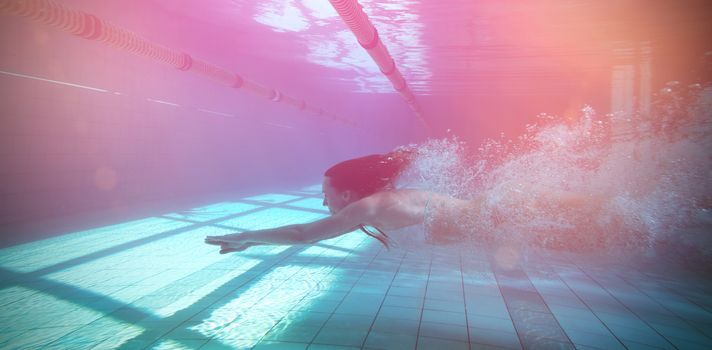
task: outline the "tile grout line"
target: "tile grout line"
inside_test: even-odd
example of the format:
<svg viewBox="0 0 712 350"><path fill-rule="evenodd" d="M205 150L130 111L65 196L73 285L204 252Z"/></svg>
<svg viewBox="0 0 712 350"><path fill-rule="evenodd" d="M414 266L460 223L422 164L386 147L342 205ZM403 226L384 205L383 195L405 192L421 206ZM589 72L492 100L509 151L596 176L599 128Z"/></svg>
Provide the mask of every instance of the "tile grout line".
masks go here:
<svg viewBox="0 0 712 350"><path fill-rule="evenodd" d="M428 285L430 284L430 277L432 269L433 261L433 257L432 250L430 253L429 264L428 279L426 284L425 285L425 291L423 297L423 302L421 308L420 316L418 325L418 329L416 333L416 340L415 349L419 348L418 347L419 342L420 338L420 331L423 320L424 311L425 307L425 303L427 298Z"/></svg>
<svg viewBox="0 0 712 350"><path fill-rule="evenodd" d="M568 289L587 309L609 332L626 350L628 347L622 341L609 327L588 304L586 301L581 298L559 274L558 272L555 272L558 280L565 284ZM544 298L542 298L547 307L552 315L563 331L564 333L574 346L576 345L570 338L568 334L559 321L555 314L550 309L548 304ZM537 293L541 296L541 294L538 290L534 284L534 288L537 289Z"/></svg>
<svg viewBox="0 0 712 350"><path fill-rule="evenodd" d="M619 304L629 312L637 318L652 330L664 339L675 349L680 349L673 344L670 340L653 327L646 321L617 298L606 288L601 285L598 281L594 279L584 270L577 264L573 262L570 263L574 266L590 280L592 281L602 289ZM571 288L568 283L564 282L570 288ZM578 296L579 293L573 292Z"/></svg>
<svg viewBox="0 0 712 350"><path fill-rule="evenodd" d="M41 277L56 271L83 264L87 262L86 260L91 261L111 255L116 251L122 251L129 247L157 241L203 227L210 227L212 224L239 217L250 215L255 213L273 208L274 207L263 205L261 207L253 208L240 212L228 214L222 217L209 220L199 223L162 232L109 247L96 252L77 257L35 270L28 272L22 273L23 276L36 277ZM301 200L298 198L283 202L285 203ZM0 282L0 287L8 283L8 281Z"/></svg>
<svg viewBox="0 0 712 350"><path fill-rule="evenodd" d="M520 267L525 276L526 276L527 280L541 300L543 304L548 312L552 317L568 341L572 346L576 347L576 344L574 343L561 324L549 307L545 300L539 292L534 284L533 284L529 275L524 269Z"/></svg>
<svg viewBox="0 0 712 350"><path fill-rule="evenodd" d="M227 217L238 217L244 215L244 212L239 212L241 213L237 213L229 214L221 218L218 218L208 221L213 222L219 220L224 219ZM287 254L279 260L273 262L272 266L279 263L284 260L292 256L296 253L296 251L289 254ZM261 208L253 208L253 210L248 210L248 212L259 211L267 208L263 207ZM76 330L72 332L68 333L69 334L76 332L76 331L85 326L87 326L94 322L95 321L93 321L89 323L84 325ZM168 332L164 333L167 334L176 329L181 325L179 323L177 326L173 328ZM247 283L253 280L258 276L260 275L256 275L251 278L247 281L244 283ZM105 314L104 316L99 318L100 319L94 320L96 321L105 317L110 317L109 314ZM148 345L149 346L154 343L158 341L163 338L159 338ZM205 226L205 224L196 224L196 225L201 227ZM129 288L131 286L125 286L127 287L120 289L122 290L126 288ZM210 339L214 338L214 335L207 340L210 341ZM96 346L100 345L103 341L97 344L96 345ZM48 344L45 344L46 347L52 343ZM129 303L127 305L129 306L133 303ZM190 225L192 226L185 227L188 228L195 225ZM181 229L177 229L178 231L182 231ZM148 277L143 280L145 280L151 277ZM206 309L198 311L201 312ZM226 293L225 295L229 294L230 293ZM166 232L170 232L172 231L168 231ZM166 318L162 318L160 319L164 319ZM171 235L175 235L175 232L174 234ZM160 271L159 273L156 274L160 274ZM135 339L136 337L132 338ZM293 199L296 200L298 199ZM302 249L297 249L300 250Z"/></svg>
<svg viewBox="0 0 712 350"><path fill-rule="evenodd" d="M252 277L241 285L237 287L232 291L226 293L219 299L221 299L232 293L243 285L250 283L254 280L258 280L260 276L266 273L266 271L270 270L276 265L298 253L304 249L299 247L298 251L295 251L289 254L285 254L285 256L278 260L273 261L273 264L271 265L264 271ZM150 343L143 349L151 348L160 344L159 341L161 342L164 341L164 337L162 336ZM180 327L186 321L178 323L174 328L163 334L165 335L169 334ZM204 311L209 309L215 302L205 307L205 308L194 313L191 317L196 315ZM206 339L205 343L201 344L201 348L206 344L215 338L216 334L214 334ZM255 305L265 298L266 298L269 293L266 294L266 295L256 301L251 305ZM286 280L283 280L281 284L286 283ZM162 320L168 319L166 317L159 319ZM234 320L224 326L230 325ZM183 340L189 340L188 338ZM101 344L100 342L97 346ZM132 338L135 339L136 337Z"/></svg>
<svg viewBox="0 0 712 350"><path fill-rule="evenodd" d="M679 315L675 312L671 310L663 304L656 298L654 298L645 292L636 285L634 284L628 279L623 276L613 273L616 275L622 280L641 293L646 295L649 298L665 309L673 315L682 320L689 326L696 329L707 338L712 338L707 334L699 330L698 327L691 323L686 319ZM700 305L684 296L680 295L676 293L672 293L683 299L689 303L695 305L706 312L711 313L704 307L700 306ZM667 290L671 290L666 287L663 287Z"/></svg>
<svg viewBox="0 0 712 350"><path fill-rule="evenodd" d="M354 285L358 283L358 282L366 272L368 268L384 248L379 246L379 251L374 254L368 264L363 270L354 284L350 288L344 297L337 305L325 321L319 328L319 329L308 343L308 347L312 345L323 329L325 324L333 317L336 311L342 304L346 298L347 295L350 294L353 289ZM365 239L364 242L368 242ZM370 243L373 244L373 242Z"/></svg>
<svg viewBox="0 0 712 350"><path fill-rule="evenodd" d="M255 345L256 346L262 341L263 341L265 336L273 329L277 326L277 324L283 320L286 315L285 315L271 327L270 328L267 332L258 339ZM326 252L322 252L320 255L312 257L313 258L308 261L314 261ZM323 326L324 325L322 325L315 335L310 342L310 344L317 335ZM308 295L308 293L298 301L300 302L305 299ZM330 273L338 267L334 266L329 270ZM342 257L341 261L339 262L343 262L348 256L349 255ZM322 280L326 278L326 276L325 275L322 279ZM328 319L324 321L325 324ZM290 258L292 257L291 255ZM295 303L296 304L299 302Z"/></svg>
<svg viewBox="0 0 712 350"><path fill-rule="evenodd" d="M646 296L649 300L663 308L663 309L669 313L669 315L684 322L687 326L698 331L698 333L708 339L711 339L710 336L699 330L698 327L691 323L686 319L679 315L675 312L671 310L659 301L646 293L641 289L634 285L624 278L620 276L618 276L622 281L626 283L635 290L641 294ZM593 280L598 281L592 277Z"/></svg>
<svg viewBox="0 0 712 350"><path fill-rule="evenodd" d="M361 344L361 348L364 348L368 338L371 332L376 321L377 317L381 310L384 304L386 299L395 279L398 274L405 259L405 253L402 254L398 267L394 273L390 283L385 293L384 292L384 297L380 304L378 309L376 312L367 332L366 336ZM421 312L422 314L422 309Z"/></svg>
<svg viewBox="0 0 712 350"><path fill-rule="evenodd" d="M618 342L620 342L625 349L630 348L622 340L618 335L616 335L606 322L603 321L595 310L569 285L569 283L564 280L557 270L556 275L566 286L577 299L583 303L594 316L613 336ZM574 266L580 270L580 266L569 256L565 259L567 263Z"/></svg>
<svg viewBox="0 0 712 350"><path fill-rule="evenodd" d="M461 279L460 277L463 296L463 300L465 315L466 326L467 338L468 348L472 348L472 342L470 332L469 322L469 318L467 310L467 297L465 291L464 273L463 268L463 264L462 249L458 249L459 259L460 271Z"/></svg>
<svg viewBox="0 0 712 350"><path fill-rule="evenodd" d="M492 267L491 255L488 259L489 268L493 276L503 302L504 302L508 314L516 333L519 340L521 349L525 348L523 339L523 335L519 331L517 325L513 318L508 304L502 292L502 288L499 282L499 277L498 279L497 274Z"/></svg>

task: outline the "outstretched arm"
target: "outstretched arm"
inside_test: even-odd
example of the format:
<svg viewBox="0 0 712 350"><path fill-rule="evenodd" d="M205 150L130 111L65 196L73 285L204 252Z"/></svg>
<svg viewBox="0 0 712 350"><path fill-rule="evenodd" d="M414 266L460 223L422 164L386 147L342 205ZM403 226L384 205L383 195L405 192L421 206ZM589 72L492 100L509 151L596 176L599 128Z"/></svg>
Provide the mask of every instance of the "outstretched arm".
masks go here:
<svg viewBox="0 0 712 350"><path fill-rule="evenodd" d="M359 224L353 225L340 216L331 216L311 223L290 225L276 228L252 231L248 231L240 233L223 236L208 236L206 240L217 240L230 243L230 242L266 244L307 244L338 236L354 230Z"/></svg>
<svg viewBox="0 0 712 350"><path fill-rule="evenodd" d="M277 228L245 232L220 236L207 236L205 242L209 244L221 245L223 250L238 251L253 245L276 244L307 244L335 237L352 231L362 224L368 224L368 213L372 212L371 208L372 202L362 200L353 203L336 214L311 223L290 225Z"/></svg>

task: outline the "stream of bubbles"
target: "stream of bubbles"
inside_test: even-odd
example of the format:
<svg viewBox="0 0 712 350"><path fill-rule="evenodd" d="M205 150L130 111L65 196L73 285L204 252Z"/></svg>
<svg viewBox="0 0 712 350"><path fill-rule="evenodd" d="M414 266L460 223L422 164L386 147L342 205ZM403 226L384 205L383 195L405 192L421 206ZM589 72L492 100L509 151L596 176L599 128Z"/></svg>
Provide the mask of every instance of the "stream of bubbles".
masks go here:
<svg viewBox="0 0 712 350"><path fill-rule="evenodd" d="M468 215L459 214L450 218L466 232L462 239L470 239L474 243L519 244L571 251L595 251L616 254L641 253L645 255L668 253L687 255L690 251L707 258L712 257L712 88L693 85L682 88L678 83L670 83L658 93L649 112L629 115L618 113L599 115L589 106L582 108L580 117L573 121L542 114L536 123L528 126L524 135L512 140L504 138L487 140L475 151L455 138L434 139L417 146L417 156L400 181L402 187L418 187L460 198L482 201L481 209Z"/></svg>

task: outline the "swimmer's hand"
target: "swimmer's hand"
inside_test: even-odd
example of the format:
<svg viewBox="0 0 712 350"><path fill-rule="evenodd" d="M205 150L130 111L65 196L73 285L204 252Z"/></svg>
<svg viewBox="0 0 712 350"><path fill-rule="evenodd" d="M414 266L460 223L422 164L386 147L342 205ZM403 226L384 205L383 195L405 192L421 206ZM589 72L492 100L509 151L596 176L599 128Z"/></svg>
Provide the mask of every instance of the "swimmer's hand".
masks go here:
<svg viewBox="0 0 712 350"><path fill-rule="evenodd" d="M251 242L247 242L242 240L234 235L226 235L222 236L208 236L204 239L206 244L216 245L220 245L220 254L224 254L229 253L242 251L252 246L260 244Z"/></svg>

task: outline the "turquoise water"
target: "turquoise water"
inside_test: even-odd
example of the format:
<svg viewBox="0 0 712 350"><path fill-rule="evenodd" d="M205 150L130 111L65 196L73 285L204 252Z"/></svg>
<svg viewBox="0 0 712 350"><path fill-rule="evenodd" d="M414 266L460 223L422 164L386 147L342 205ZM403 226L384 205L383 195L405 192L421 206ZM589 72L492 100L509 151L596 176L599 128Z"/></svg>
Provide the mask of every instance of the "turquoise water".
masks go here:
<svg viewBox="0 0 712 350"><path fill-rule="evenodd" d="M474 164L464 153L464 146L454 139L431 140L419 147L417 157L400 186L425 188L467 199L483 193L484 210L498 208L500 218L478 213L457 217L466 233L458 244L435 245L424 242L422 226L391 233L400 245L389 251L364 233L354 232L313 245L252 247L245 251L221 256L215 246L203 244L205 236L309 222L328 216L319 185L232 199L82 231L60 234L0 250L0 348L7 349L536 349L712 349L712 285L707 275L690 271L692 252L709 259L709 183L710 89L678 119L667 119L668 113L646 116L607 115L599 118L588 108L579 122L566 124L552 117L548 123L534 126L513 145L504 139L487 141ZM578 209L559 210L549 196L556 187L576 193L608 195L588 197ZM540 237L564 241L555 250L537 242ZM675 250L664 244L674 238Z"/></svg>
<svg viewBox="0 0 712 350"><path fill-rule="evenodd" d="M281 193L271 193L216 203L192 209L49 238L0 250L1 287L0 292L0 348L7 349L336 349L516 349L523 348L638 349L699 349L712 347L712 285L691 275L646 266L611 262L605 265L578 255L544 252L524 258L506 247L492 252L477 246L424 246L388 251L368 236L355 232L311 246L254 247L239 254L219 255L216 247L203 244L204 236L315 220L326 215L317 186Z"/></svg>
<svg viewBox="0 0 712 350"><path fill-rule="evenodd" d="M472 234L456 245L434 245L423 242L421 226L392 233L400 247L389 251L364 233L354 232L313 245L253 247L239 253L220 255L216 246L203 244L205 236L315 221L326 216L319 185L228 200L77 232L64 234L0 249L0 349L517 349L712 349L712 285L707 275L690 271L693 252L709 258L709 181L710 144L709 91L701 101L682 118L669 119L640 115L635 119L612 115L597 119L589 109L579 123L566 124L554 119L548 124L533 126L523 140L528 147L518 148L502 140L484 144L478 162L469 163L456 139L432 140L421 146L410 176L403 176L403 187L421 187L465 198L484 192L486 208L497 207L504 216L495 222L479 213L459 218ZM596 221L579 222L575 211L560 211L531 202L553 188L564 188L577 193L609 193L604 202L585 202L581 210ZM552 250L542 249L536 238L561 238L568 244ZM592 236L608 238L602 245L590 245ZM677 252L665 243L675 238ZM629 221L608 220L617 216ZM694 270L708 270L705 264Z"/></svg>
<svg viewBox="0 0 712 350"><path fill-rule="evenodd" d="M311 246L287 247L256 247L243 254L221 255L212 247L202 243L207 234L218 234L316 220L326 215L319 198L313 198L315 193L307 189L296 194L266 194L233 202L216 203L181 213L174 213L73 233L3 249L0 253L0 267L3 277L0 304L2 332L0 343L3 348L113 348L117 346L132 348L150 344L160 338L153 346L160 348L194 348L211 339L211 346L222 344L223 348L253 346L270 330L273 337L278 333L274 327L298 311L319 310L322 296L340 287L342 270L338 265L350 256L374 253L364 235L352 234ZM249 325L250 332L241 329L239 340L227 335L239 325Z"/></svg>

